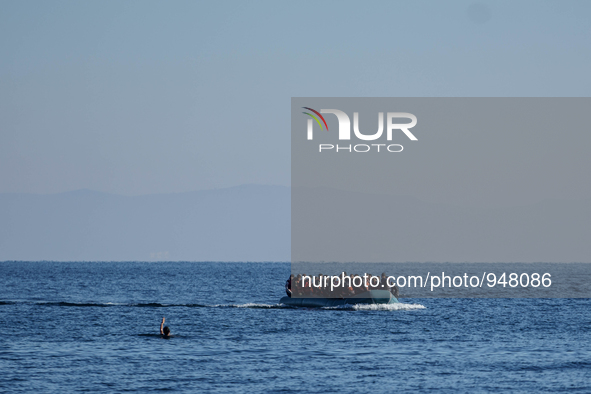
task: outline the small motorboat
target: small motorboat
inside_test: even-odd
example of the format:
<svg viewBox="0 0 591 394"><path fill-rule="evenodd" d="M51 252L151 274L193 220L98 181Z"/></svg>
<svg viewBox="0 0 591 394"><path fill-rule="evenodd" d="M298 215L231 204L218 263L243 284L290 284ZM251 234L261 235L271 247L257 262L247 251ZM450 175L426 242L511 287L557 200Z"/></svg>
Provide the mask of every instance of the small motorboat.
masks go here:
<svg viewBox="0 0 591 394"><path fill-rule="evenodd" d="M398 303L398 300L387 290L370 290L356 295L349 298L296 298L292 298L285 296L280 299L280 303L286 305L300 307L332 307L348 305L365 304L389 304Z"/></svg>

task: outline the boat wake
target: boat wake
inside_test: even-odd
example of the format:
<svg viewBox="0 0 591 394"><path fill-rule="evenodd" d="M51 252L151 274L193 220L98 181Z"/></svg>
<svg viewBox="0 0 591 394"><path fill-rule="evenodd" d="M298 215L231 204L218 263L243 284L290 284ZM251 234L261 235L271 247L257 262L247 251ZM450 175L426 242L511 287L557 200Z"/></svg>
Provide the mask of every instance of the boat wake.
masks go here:
<svg viewBox="0 0 591 394"><path fill-rule="evenodd" d="M207 307L218 308L238 308L259 309L286 309L291 307L283 304L273 304L251 303L246 303L244 304L226 304L210 305Z"/></svg>
<svg viewBox="0 0 591 394"><path fill-rule="evenodd" d="M324 307L321 309L353 310L366 311L404 311L426 309L426 307L420 304L408 304L397 302L399 303L385 304L366 304L344 305L332 307Z"/></svg>
<svg viewBox="0 0 591 394"><path fill-rule="evenodd" d="M331 310L374 311L404 311L426 309L426 307L420 304L407 304L398 302L400 303L386 304L366 304L344 305L329 307L312 308L308 307L303 307L281 304L263 304L257 303L235 304L229 304L211 305L207 307L228 308L238 308L261 309L308 309Z"/></svg>
<svg viewBox="0 0 591 394"><path fill-rule="evenodd" d="M311 309L306 307L299 307L282 304L249 303L237 304L212 304L214 305L193 303L181 304L149 303L124 303L102 302L75 302L53 301L36 301L22 300L12 301L5 300L0 302L0 305L31 304L35 305L53 307L92 307L96 308L113 307L134 307L157 308L179 307L192 308L236 308L259 309ZM313 309L332 310L389 311L425 309L424 305L416 304L395 303L393 304L367 304L345 305L330 307L315 308Z"/></svg>
<svg viewBox="0 0 591 394"><path fill-rule="evenodd" d="M99 308L112 307L129 307L152 308L167 308L174 307L197 308L240 308L263 309L282 309L290 307L282 304L249 303L239 304L211 304L189 303L158 303L154 302L134 303L102 302L77 302L55 301L25 300L0 300L0 305L13 305L24 304L51 307L74 307L78 308L83 307Z"/></svg>

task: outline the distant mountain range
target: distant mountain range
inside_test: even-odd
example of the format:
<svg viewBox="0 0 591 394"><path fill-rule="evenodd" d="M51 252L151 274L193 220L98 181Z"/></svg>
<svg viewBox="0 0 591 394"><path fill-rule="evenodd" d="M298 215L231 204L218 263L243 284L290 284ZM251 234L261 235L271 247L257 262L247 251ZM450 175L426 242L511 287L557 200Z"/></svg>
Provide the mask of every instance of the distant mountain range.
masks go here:
<svg viewBox="0 0 591 394"><path fill-rule="evenodd" d="M482 209L427 203L414 198L384 195L363 196L359 193L320 189L299 197L294 207L294 238L292 246L291 188L280 186L245 185L230 188L171 194L159 194L131 197L84 190L48 195L0 193L0 260L119 261L290 261L293 246L294 259L320 258L325 261L372 261L372 256L363 248L369 245L377 252L373 258L383 261L384 254L392 258L387 261L474 262L591 262L591 200L569 201L548 200L519 207ZM356 208L360 199L372 202L361 209ZM364 229L383 228L377 236Z"/></svg>
<svg viewBox="0 0 591 394"><path fill-rule="evenodd" d="M246 185L230 188L171 194L159 194L131 197L84 190L48 195L22 194L0 194L0 261L13 260L110 261L290 261L290 188L279 186Z"/></svg>

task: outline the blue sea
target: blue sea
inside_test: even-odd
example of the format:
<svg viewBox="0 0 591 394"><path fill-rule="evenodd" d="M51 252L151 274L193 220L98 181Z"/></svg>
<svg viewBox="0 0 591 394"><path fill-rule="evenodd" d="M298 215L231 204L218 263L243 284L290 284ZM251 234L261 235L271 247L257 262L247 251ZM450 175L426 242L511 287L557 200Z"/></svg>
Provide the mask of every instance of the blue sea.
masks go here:
<svg viewBox="0 0 591 394"><path fill-rule="evenodd" d="M303 393L476 392L591 392L591 300L585 299L402 299L398 305L327 309L288 308L279 304L291 266L286 263L156 263L125 262L91 263L35 262L1 262L0 267L0 324L4 333L0 338L0 392L20 393L109 392L146 392L150 391L244 393L295 392ZM168 341L159 336L159 324L164 316L173 336Z"/></svg>

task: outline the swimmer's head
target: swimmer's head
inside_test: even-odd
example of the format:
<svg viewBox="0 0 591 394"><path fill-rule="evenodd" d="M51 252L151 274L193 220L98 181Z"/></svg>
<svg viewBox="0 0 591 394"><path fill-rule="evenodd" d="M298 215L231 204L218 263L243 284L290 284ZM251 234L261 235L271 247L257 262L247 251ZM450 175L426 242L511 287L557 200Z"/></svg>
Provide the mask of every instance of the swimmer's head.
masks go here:
<svg viewBox="0 0 591 394"><path fill-rule="evenodd" d="M166 326L163 328L163 332L165 336L168 336L170 332L170 330L168 326Z"/></svg>

